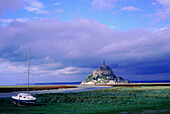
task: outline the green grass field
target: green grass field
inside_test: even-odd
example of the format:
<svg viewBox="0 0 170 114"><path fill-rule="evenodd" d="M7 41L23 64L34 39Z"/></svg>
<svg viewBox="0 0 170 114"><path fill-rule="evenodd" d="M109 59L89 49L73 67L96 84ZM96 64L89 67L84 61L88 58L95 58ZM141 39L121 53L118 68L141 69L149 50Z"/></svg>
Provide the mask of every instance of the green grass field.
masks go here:
<svg viewBox="0 0 170 114"><path fill-rule="evenodd" d="M60 93L46 94L36 95L37 99L36 105L32 106L24 106L20 107L13 105L10 98L1 98L0 101L0 113L134 113L138 112L151 113L166 113L164 114L170 113L170 87L168 86L164 86L148 87L145 86L141 87L117 87L106 89L91 91L86 92L66 93Z"/></svg>

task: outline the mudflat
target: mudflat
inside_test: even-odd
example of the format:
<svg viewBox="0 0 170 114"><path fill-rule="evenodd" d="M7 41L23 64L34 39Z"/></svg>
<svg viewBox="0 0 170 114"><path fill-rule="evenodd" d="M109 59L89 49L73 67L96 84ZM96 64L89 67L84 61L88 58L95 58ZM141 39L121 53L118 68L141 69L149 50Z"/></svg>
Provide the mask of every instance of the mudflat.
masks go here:
<svg viewBox="0 0 170 114"><path fill-rule="evenodd" d="M35 90L47 90L52 89L67 88L75 88L78 86L72 85L32 85L28 87L30 88L29 89L30 91ZM26 91L27 90L27 86L26 85L22 85L18 86L19 85L15 86L0 86L0 93L5 92L21 91Z"/></svg>

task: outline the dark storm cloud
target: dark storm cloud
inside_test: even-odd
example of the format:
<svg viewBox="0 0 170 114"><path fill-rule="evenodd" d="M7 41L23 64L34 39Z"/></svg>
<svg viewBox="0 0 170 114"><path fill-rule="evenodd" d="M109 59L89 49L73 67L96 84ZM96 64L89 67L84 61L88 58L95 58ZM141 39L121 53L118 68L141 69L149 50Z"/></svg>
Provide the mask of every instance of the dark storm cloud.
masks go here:
<svg viewBox="0 0 170 114"><path fill-rule="evenodd" d="M15 21L11 23L8 27L4 28L0 28L0 58L4 61L9 61L9 65L16 63L14 66L18 67L18 64L22 64L27 61L27 52L28 48L31 48L31 59L34 72L36 72L37 80L39 76L49 76L62 75L64 79L73 76L72 80L83 79L79 75L84 73L84 77L94 69L102 65L102 60L106 58L106 63L116 70L114 71L119 73L116 74L123 74L126 78L130 77L132 79L136 78L137 75L146 75L161 74L170 73L169 67L170 61L169 57L170 51L169 49L170 45L170 29L161 30L156 32L150 32L143 29L137 29L131 30L124 32L114 31L108 28L108 26L99 23L92 20L80 19L75 20L67 22L61 21L57 19L50 20L46 19L39 19L39 20L24 22L26 23L20 23Z"/></svg>

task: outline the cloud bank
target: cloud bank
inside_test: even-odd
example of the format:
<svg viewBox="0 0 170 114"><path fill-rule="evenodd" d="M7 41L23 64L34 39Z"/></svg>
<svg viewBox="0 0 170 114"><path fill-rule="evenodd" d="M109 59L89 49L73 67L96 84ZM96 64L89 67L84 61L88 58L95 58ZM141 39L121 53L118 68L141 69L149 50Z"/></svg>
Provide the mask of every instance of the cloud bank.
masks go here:
<svg viewBox="0 0 170 114"><path fill-rule="evenodd" d="M116 74L131 80L144 80L151 79L155 80L160 79L169 79L169 75L170 59L169 60L170 52L169 48L170 46L170 29L166 29L155 32L147 31L143 29L134 29L123 32L111 30L108 26L99 23L95 21L81 18L75 20L66 22L56 19L39 19L32 21L28 21L23 23L15 21L12 21L8 27L1 27L0 30L0 68L5 70L0 70L1 79L1 83L4 83L7 76L10 82L13 83L14 76L16 78L15 82L21 83L21 79L25 80L26 74L25 74L27 66L27 54L28 48L31 48L31 76L33 82L45 82L68 81L81 81L93 70L102 65L102 60L105 59L107 64L111 66ZM150 78L147 78L149 74Z"/></svg>

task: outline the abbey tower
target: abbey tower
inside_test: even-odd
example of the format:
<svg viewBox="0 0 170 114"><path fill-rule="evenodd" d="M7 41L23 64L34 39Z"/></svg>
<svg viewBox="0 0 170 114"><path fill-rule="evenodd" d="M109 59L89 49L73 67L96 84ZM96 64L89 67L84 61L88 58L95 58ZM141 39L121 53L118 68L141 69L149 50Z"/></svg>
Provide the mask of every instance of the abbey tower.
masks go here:
<svg viewBox="0 0 170 114"><path fill-rule="evenodd" d="M109 66L105 64L105 60L103 63L103 66L98 68L98 69L92 72L92 74L88 75L88 77L80 84L85 84L83 85L90 84L108 84L123 83L129 83L129 80L124 79L121 77L115 76L113 71Z"/></svg>

